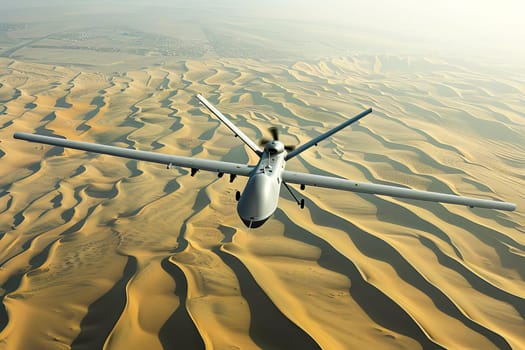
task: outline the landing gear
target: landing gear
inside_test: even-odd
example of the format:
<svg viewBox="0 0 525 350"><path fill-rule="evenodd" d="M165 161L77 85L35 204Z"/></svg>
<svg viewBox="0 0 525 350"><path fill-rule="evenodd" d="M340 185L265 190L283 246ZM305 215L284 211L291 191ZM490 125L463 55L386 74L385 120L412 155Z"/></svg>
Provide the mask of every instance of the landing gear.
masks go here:
<svg viewBox="0 0 525 350"><path fill-rule="evenodd" d="M241 195L240 191L236 191L236 196L235 194L236 201L239 201L241 196Z"/></svg>
<svg viewBox="0 0 525 350"><path fill-rule="evenodd" d="M300 207L302 209L304 209L305 202L303 197L301 200L298 199L292 191L292 190L286 182L282 181L282 183L289 192L293 198L294 198L296 202ZM303 186L305 185L301 185L301 187Z"/></svg>

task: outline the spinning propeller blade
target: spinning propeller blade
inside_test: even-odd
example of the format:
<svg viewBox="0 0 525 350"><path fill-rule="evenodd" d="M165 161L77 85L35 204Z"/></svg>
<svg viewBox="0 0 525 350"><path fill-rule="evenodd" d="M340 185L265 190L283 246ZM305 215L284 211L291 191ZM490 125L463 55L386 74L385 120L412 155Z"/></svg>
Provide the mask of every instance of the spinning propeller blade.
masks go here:
<svg viewBox="0 0 525 350"><path fill-rule="evenodd" d="M274 141L279 141L279 129L276 127L271 127L268 129L271 134ZM267 143L273 141L264 137L259 140L259 145L263 146ZM295 150L296 146L294 145L285 145L284 147L287 152L291 152L291 151Z"/></svg>
<svg viewBox="0 0 525 350"><path fill-rule="evenodd" d="M262 137L259 141L259 145L263 146L267 143L273 141L269 139L263 137L263 139Z"/></svg>
<svg viewBox="0 0 525 350"><path fill-rule="evenodd" d="M273 139L273 140L278 141L279 139L279 133L277 127L270 127L269 130L272 135Z"/></svg>

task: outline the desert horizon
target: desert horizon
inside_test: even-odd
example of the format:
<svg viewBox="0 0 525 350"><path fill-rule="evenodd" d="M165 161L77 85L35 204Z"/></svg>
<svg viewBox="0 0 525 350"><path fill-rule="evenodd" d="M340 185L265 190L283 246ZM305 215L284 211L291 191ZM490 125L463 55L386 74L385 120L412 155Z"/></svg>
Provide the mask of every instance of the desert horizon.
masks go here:
<svg viewBox="0 0 525 350"><path fill-rule="evenodd" d="M41 23L0 26L0 174L0 349L360 349L521 349L525 343L525 198L523 166L525 162L525 72L521 67L473 58L464 59L422 51L410 54L403 49L378 51L379 42L364 50L368 36L353 34L336 45L318 37L289 46L300 34L290 32L275 41L254 22L253 31L242 31L248 20L232 16L219 28L185 19L167 26L162 20L134 30L103 23L88 29L72 22L59 31ZM198 92L207 98L253 140L269 137L268 127L279 127L283 143L300 145L371 106L374 113L286 163L289 170L517 203L517 211L508 212L400 199L310 187L295 192L306 201L304 210L282 189L278 210L261 228L248 230L237 216L235 195L247 182L239 175L233 183L215 173L200 171L192 178L190 170L14 140L14 132L31 132L167 154L254 164L258 158L193 98ZM282 21L279 28L292 28L298 23Z"/></svg>

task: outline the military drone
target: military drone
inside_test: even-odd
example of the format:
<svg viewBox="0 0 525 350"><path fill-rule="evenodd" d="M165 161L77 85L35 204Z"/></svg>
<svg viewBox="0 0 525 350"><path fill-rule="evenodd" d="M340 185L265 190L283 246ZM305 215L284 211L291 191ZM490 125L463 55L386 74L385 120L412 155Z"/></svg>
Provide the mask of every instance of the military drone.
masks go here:
<svg viewBox="0 0 525 350"><path fill-rule="evenodd" d="M282 186L286 188L302 209L305 204L304 199L299 200L288 184L298 184L303 191L306 186L313 186L348 191L418 200L455 204L476 207L512 211L516 209L516 205L512 203L466 197L456 195L416 190L402 187L359 182L341 178L285 170L286 162L339 131L356 122L372 112L371 107L330 130L297 147L286 145L280 141L277 128L270 128L272 139L262 139L259 145L248 137L205 98L199 94L195 98L222 122L254 152L259 156L258 164L252 165L156 153L106 145L68 140L63 138L18 132L14 134L14 138L56 146L138 160L163 164L169 168L173 166L190 168L192 177L200 170L216 172L220 178L225 174L229 174L231 183L238 176L246 176L248 180L242 193L236 192L238 214L245 225L249 228L256 228L261 226L270 218L277 208Z"/></svg>

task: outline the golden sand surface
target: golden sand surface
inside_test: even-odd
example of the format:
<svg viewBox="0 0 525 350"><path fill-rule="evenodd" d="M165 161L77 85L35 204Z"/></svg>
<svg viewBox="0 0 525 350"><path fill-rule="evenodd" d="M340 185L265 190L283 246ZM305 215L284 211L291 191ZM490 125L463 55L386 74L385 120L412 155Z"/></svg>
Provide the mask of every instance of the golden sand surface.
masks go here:
<svg viewBox="0 0 525 350"><path fill-rule="evenodd" d="M521 72L491 71L427 58L358 55L288 64L247 59L188 60L119 72L99 72L0 58L0 349L311 349L525 349L525 74ZM302 211L284 190L276 214L261 229L247 230L237 216L235 194L247 181L240 177L233 182L202 171L192 178L187 170L13 140L14 131L60 135L73 139L164 153L254 164L258 159L230 131L205 112L192 96L202 93L254 140L268 135L268 126L278 126L284 143L301 144L370 106L375 113L288 162L287 169L478 197L518 203L517 212L506 212L420 202L314 188L299 192L307 201Z"/></svg>

